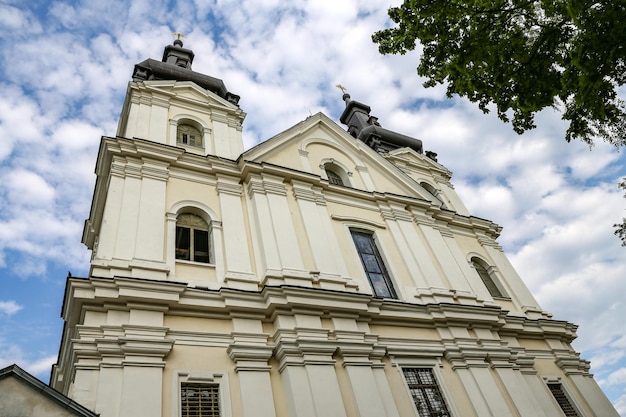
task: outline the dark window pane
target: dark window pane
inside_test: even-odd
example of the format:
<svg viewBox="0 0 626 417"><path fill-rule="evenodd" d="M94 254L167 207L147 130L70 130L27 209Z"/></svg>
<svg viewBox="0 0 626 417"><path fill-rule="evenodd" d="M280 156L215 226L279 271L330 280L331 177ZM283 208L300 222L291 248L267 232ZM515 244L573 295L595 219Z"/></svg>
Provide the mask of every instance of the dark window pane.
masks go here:
<svg viewBox="0 0 626 417"><path fill-rule="evenodd" d="M381 274L370 273L368 276L372 285L375 295L379 297L390 298L395 298L391 292L383 275Z"/></svg>
<svg viewBox="0 0 626 417"><path fill-rule="evenodd" d="M450 414L435 378L432 369L428 368L404 368L403 372L408 385L409 389L417 410L420 417L450 417Z"/></svg>
<svg viewBox="0 0 626 417"><path fill-rule="evenodd" d="M209 254L209 238L208 231L200 230L194 230L194 262L210 263Z"/></svg>
<svg viewBox="0 0 626 417"><path fill-rule="evenodd" d="M336 173L334 171L327 169L326 171L328 179L331 184L340 185L344 185L342 178Z"/></svg>
<svg viewBox="0 0 626 417"><path fill-rule="evenodd" d="M373 251L371 242L371 237L368 235L360 233L354 233L353 238L357 247L358 252L361 254L365 253L369 254L373 254Z"/></svg>
<svg viewBox="0 0 626 417"><path fill-rule="evenodd" d="M488 290L490 294L494 297L503 297L502 293L489 273L485 267L480 263L474 260L472 263L479 276Z"/></svg>
<svg viewBox="0 0 626 417"><path fill-rule="evenodd" d="M374 255L366 254L362 254L362 258L365 269L367 272L380 273L382 272L376 256Z"/></svg>
<svg viewBox="0 0 626 417"><path fill-rule="evenodd" d="M190 260L190 228L180 227L177 226L176 231L176 259Z"/></svg>
<svg viewBox="0 0 626 417"><path fill-rule="evenodd" d="M372 287L375 296L386 298L397 298L397 297L390 278L385 268L384 263L377 249L372 235L360 232L352 231L352 236L363 265L364 269Z"/></svg>

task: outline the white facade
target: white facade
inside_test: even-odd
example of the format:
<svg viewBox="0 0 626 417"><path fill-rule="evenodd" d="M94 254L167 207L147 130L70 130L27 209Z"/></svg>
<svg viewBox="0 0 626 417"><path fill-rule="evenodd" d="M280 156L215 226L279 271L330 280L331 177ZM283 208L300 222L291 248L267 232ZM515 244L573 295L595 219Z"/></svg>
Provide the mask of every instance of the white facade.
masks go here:
<svg viewBox="0 0 626 417"><path fill-rule="evenodd" d="M97 182L83 240L93 253L89 279L69 278L62 315L66 323L58 361L52 376L53 387L104 417L133 416L185 416L187 389L209 387L220 409L219 416L495 416L618 416L588 371L590 366L570 347L577 326L554 319L540 307L497 244L500 228L492 222L471 216L450 183L451 173L432 159L407 146L379 153L324 115L318 113L244 153L240 131L245 115L235 103L189 80L138 80L130 82L116 138L103 137L96 167ZM434 378L435 384L412 383L416 376ZM431 405L430 415L418 410L417 403ZM426 398L412 398L409 385Z"/></svg>

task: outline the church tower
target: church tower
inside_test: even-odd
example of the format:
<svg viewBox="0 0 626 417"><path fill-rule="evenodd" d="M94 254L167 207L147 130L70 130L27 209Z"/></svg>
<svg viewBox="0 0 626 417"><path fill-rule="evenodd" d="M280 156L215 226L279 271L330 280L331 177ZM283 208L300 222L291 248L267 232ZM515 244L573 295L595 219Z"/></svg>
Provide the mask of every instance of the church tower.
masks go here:
<svg viewBox="0 0 626 417"><path fill-rule="evenodd" d="M83 242L93 252L88 278L68 277L62 313L65 323L58 360L51 377L51 386L102 417L322 417L459 417L618 416L589 372L589 363L570 347L577 326L554 319L542 309L497 244L500 226L470 214L451 185L452 175L418 139L384 128L368 107L344 93L345 109L340 118L347 131L321 112L244 152L241 132L245 114L221 80L192 71L194 53L177 40L165 48L161 62L149 59L134 66L115 137L102 137L96 165L96 182L91 210L84 229Z"/></svg>

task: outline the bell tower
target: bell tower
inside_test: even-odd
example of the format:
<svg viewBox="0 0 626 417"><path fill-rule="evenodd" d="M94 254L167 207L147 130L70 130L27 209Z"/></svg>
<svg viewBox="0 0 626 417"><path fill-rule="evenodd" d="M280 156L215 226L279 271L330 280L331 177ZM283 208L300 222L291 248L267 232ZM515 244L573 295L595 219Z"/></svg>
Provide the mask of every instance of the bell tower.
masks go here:
<svg viewBox="0 0 626 417"><path fill-rule="evenodd" d="M239 96L229 92L222 80L192 70L194 55L192 50L184 48L182 40L176 39L173 44L165 47L161 61L147 59L135 65L128 87L115 138L103 137L96 166L97 181L90 215L85 224L82 241L92 252L90 275L106 277L121 276L140 277L162 280L172 278L174 261L169 254L174 233L167 220L168 196L183 186L172 186L172 176L180 178L184 171L180 164L201 164L207 172L210 164L206 158L214 157L235 160L243 151L242 124L246 114L238 107ZM190 162L191 155L203 158ZM186 187L198 179L184 182Z"/></svg>
<svg viewBox="0 0 626 417"><path fill-rule="evenodd" d="M194 55L193 51L183 47L183 42L178 38L173 44L165 47L161 61L149 59L136 64L133 71L132 80L129 84L117 131L117 136L129 138L139 138L174 146L181 146L190 152L207 155L209 154L235 160L243 151L242 124L246 114L238 106L239 96L229 92L222 80L193 71L192 66Z"/></svg>

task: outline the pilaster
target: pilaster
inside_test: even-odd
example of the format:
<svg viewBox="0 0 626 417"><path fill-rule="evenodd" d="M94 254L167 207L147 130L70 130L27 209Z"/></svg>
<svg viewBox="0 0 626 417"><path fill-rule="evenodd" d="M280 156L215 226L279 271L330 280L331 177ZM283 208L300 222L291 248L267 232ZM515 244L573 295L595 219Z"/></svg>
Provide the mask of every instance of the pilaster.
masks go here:
<svg viewBox="0 0 626 417"><path fill-rule="evenodd" d="M224 244L222 255L224 263L224 281L227 285L244 289L254 290L258 289L258 282L253 275L250 252L248 242L248 236L243 208L243 190L237 178L219 175L216 188L220 198L220 208L222 215L222 236Z"/></svg>
<svg viewBox="0 0 626 417"><path fill-rule="evenodd" d="M327 212L326 201L320 189L310 184L298 181L292 181L292 191L297 203L304 226L305 232L317 270L315 280L319 283L321 288L340 290L345 290L349 283L354 288L357 284L351 283L343 257L338 256L341 252L333 231L329 213Z"/></svg>
<svg viewBox="0 0 626 417"><path fill-rule="evenodd" d="M231 334L233 341L227 348L228 355L235 363L235 370L238 374L241 394L243 417L272 417L276 416L270 374L271 367L267 364L273 353L273 347L268 344L268 335L262 332L262 326L260 320L250 319L233 319L235 330Z"/></svg>
<svg viewBox="0 0 626 417"><path fill-rule="evenodd" d="M174 340L166 338L167 328L162 327L124 324L120 326L77 326L75 339L72 344L74 360L76 367L73 387L70 393L71 398L97 412L103 417L147 416L162 415L161 402L153 399L162 397L162 374L166 358L173 346Z"/></svg>
<svg viewBox="0 0 626 417"><path fill-rule="evenodd" d="M305 286L312 286L310 272L304 270L304 265L287 199L287 191L282 178L270 175L255 175L249 176L246 180L247 192L251 211L255 218L255 237L258 242L258 265L264 276L264 282L271 285L290 284Z"/></svg>
<svg viewBox="0 0 626 417"><path fill-rule="evenodd" d="M501 391L500 386L494 378L488 362L489 352L482 346L474 345L474 341L467 340L463 343L455 342L445 342L446 348L445 358L451 363L453 369L460 378L477 415L497 417L513 415L506 400ZM490 353L499 356L496 351Z"/></svg>
<svg viewBox="0 0 626 417"><path fill-rule="evenodd" d="M380 359L385 355L385 349L377 346L375 338L369 337L363 332L353 331L336 331L334 333L337 340L338 352L343 361L343 366L347 373L360 417L399 417L399 413L393 401L390 387L384 374L384 365Z"/></svg>
<svg viewBox="0 0 626 417"><path fill-rule="evenodd" d="M328 330L310 328L296 330L282 329L277 330L274 335L275 351L286 392L293 395L289 396L289 409L293 416L300 417L326 416L341 417L346 417L345 409L335 369L335 362L333 355L336 349L335 343L328 340Z"/></svg>

